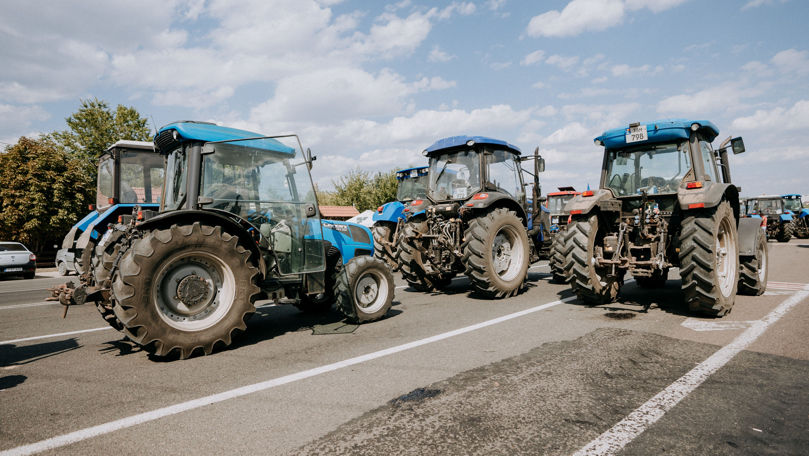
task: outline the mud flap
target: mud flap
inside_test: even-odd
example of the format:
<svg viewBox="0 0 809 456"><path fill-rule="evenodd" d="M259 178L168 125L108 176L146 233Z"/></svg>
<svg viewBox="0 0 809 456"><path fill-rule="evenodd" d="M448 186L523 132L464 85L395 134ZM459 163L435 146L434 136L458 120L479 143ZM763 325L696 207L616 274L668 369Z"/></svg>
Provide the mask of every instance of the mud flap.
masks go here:
<svg viewBox="0 0 809 456"><path fill-rule="evenodd" d="M739 220L738 226L739 246L739 256L754 256L756 251L756 247L760 236L765 236L764 230L761 227L761 219L755 218L743 218Z"/></svg>

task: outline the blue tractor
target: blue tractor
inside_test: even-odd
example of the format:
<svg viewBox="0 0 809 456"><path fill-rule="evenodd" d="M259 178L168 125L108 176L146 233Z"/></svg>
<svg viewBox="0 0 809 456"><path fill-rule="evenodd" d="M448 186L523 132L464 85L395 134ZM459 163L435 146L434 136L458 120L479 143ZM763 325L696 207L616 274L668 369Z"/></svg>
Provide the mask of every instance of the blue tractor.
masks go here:
<svg viewBox="0 0 809 456"><path fill-rule="evenodd" d="M705 120L673 119L631 124L606 131L594 141L605 149L599 190L587 190L573 199L564 208L571 214L571 221L565 232L565 275L573 290L581 300L594 305L615 301L627 273L631 274L640 287L657 288L665 286L670 267L679 267L683 295L690 310L716 316L724 315L732 309L737 293L759 295L767 288L767 245L758 220L739 217L739 188L731 183L728 148L735 154L745 152L742 138L729 138L715 148L710 144L720 133L714 124Z"/></svg>
<svg viewBox="0 0 809 456"><path fill-rule="evenodd" d="M781 196L783 197L786 210L792 214L793 218L793 233L797 238L804 239L809 238L809 208L803 207L802 198L801 194L787 194Z"/></svg>
<svg viewBox="0 0 809 456"><path fill-rule="evenodd" d="M396 201L387 203L379 207L372 217L373 223L372 229L374 241L374 256L387 262L394 270L397 264L396 257L396 243L402 222L406 219L404 209L409 202L425 198L428 184L428 167L416 167L397 171L396 176L398 183Z"/></svg>
<svg viewBox="0 0 809 456"><path fill-rule="evenodd" d="M322 221L309 171L314 160L295 135L267 136L208 123L187 121L171 123L159 129L154 142L156 150L166 158L165 185L160 212L141 211L137 216L124 217L119 236L112 236L99 246L102 267L97 268L112 288L95 290L95 296L107 300L117 323L129 339L154 355L184 358L230 345L234 336L246 330L246 321L254 312L257 299L292 304L305 311L323 311L335 304L350 322L362 323L384 318L391 305L395 288L389 266L374 257L370 229L349 222Z"/></svg>
<svg viewBox="0 0 809 456"><path fill-rule="evenodd" d="M522 289L530 262L536 261L548 246L548 209L542 210L538 175L544 168L544 161L535 150L534 156L522 157L520 149L502 140L479 136L456 136L439 140L423 152L429 159L429 186L426 198L412 201L406 209L409 216L403 228L398 247L397 258L402 275L411 287L425 291L442 289L457 273L465 273L477 293L485 297L502 298L514 295ZM525 191L521 161L534 160L534 185L530 203Z"/></svg>
<svg viewBox="0 0 809 456"><path fill-rule="evenodd" d="M99 159L97 179L97 194L96 203L89 208L91 212L74 225L64 238L61 249L57 252L56 264L59 274L63 276L73 271L80 275L90 270L94 249L106 231L109 224L116 223L120 215L130 214L136 205L144 209L158 209L163 183L163 156L155 153L152 142L121 140L109 147Z"/></svg>
<svg viewBox="0 0 809 456"><path fill-rule="evenodd" d="M762 195L746 199L747 215L748 217L765 220L762 224L766 225L766 233L768 238L775 239L779 242L787 242L792 238L794 225L794 220L793 213L785 208L785 200L779 195Z"/></svg>

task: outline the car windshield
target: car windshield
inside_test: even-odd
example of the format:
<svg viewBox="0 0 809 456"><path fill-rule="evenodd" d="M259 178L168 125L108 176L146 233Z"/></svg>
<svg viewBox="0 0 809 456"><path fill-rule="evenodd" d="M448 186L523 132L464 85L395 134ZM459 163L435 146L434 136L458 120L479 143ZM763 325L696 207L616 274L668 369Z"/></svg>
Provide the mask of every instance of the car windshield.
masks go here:
<svg viewBox="0 0 809 456"><path fill-rule="evenodd" d="M644 189L648 194L671 193L676 192L682 179L691 167L688 150L688 142L683 142L679 144L667 144L647 145L637 148L613 151L608 151L607 174L606 186L611 189L619 196L639 195Z"/></svg>
<svg viewBox="0 0 809 456"><path fill-rule="evenodd" d="M410 201L416 199L424 198L427 192L428 180L428 175L423 175L421 176L404 178L398 181L397 196L397 201Z"/></svg>
<svg viewBox="0 0 809 456"><path fill-rule="evenodd" d="M548 196L548 208L550 213L554 214L559 213L563 213L566 203L574 197L574 195L557 195L553 196Z"/></svg>
<svg viewBox="0 0 809 456"><path fill-rule="evenodd" d="M0 252L29 252L22 244L16 243L2 243L0 246Z"/></svg>
<svg viewBox="0 0 809 456"><path fill-rule="evenodd" d="M783 204L781 199L762 199L760 200L748 200L747 205L747 211L748 215L763 214L783 214Z"/></svg>
<svg viewBox="0 0 809 456"><path fill-rule="evenodd" d="M232 213L249 222L269 241L279 269L282 274L322 271L324 254L321 229L317 213L317 202L311 178L297 136L278 136L208 144L213 146L213 153L204 155L202 179L200 193L206 209L216 209Z"/></svg>
<svg viewBox="0 0 809 456"><path fill-rule="evenodd" d="M799 212L802 210L802 206L800 197L790 197L784 199L784 204L786 209L795 212Z"/></svg>
<svg viewBox="0 0 809 456"><path fill-rule="evenodd" d="M437 201L452 199L466 199L479 189L480 176L479 155L473 148L431 157L429 170L430 182L429 190L432 198Z"/></svg>

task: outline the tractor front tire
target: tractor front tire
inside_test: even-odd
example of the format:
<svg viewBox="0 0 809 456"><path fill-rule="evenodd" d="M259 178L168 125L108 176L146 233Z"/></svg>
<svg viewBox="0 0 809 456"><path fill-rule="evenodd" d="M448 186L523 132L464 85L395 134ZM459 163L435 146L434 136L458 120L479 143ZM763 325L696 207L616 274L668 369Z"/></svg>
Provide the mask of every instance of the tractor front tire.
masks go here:
<svg viewBox="0 0 809 456"><path fill-rule="evenodd" d="M190 225L173 225L169 228L147 232L124 253L113 282L115 316L124 324L124 334L147 351L161 357L177 353L182 360L198 353L210 354L219 347L230 346L235 335L246 330L246 321L255 311L254 303L260 291L256 283L260 274L250 260L250 252L238 243L238 238L222 231L221 227L206 226L196 222Z"/></svg>
<svg viewBox="0 0 809 456"><path fill-rule="evenodd" d="M565 252L565 231L558 231L553 237L550 248L548 261L552 276L551 280L555 283L566 283L566 278L564 270Z"/></svg>
<svg viewBox="0 0 809 456"><path fill-rule="evenodd" d="M348 261L339 271L335 288L336 303L337 307L347 320L354 323L363 323L379 320L386 315L392 304L395 286L390 269L382 260L368 256L357 256Z"/></svg>
<svg viewBox="0 0 809 456"><path fill-rule="evenodd" d="M475 289L484 295L493 298L505 298L517 294L523 286L527 273L529 258L527 230L515 212L502 208L498 208L484 215L471 220L465 232L462 247L463 254L462 261L466 268L466 273Z"/></svg>
<svg viewBox="0 0 809 456"><path fill-rule="evenodd" d="M780 228L779 233L776 238L777 241L781 243L789 242L792 237L793 231L793 222L787 223L782 223Z"/></svg>
<svg viewBox="0 0 809 456"><path fill-rule="evenodd" d="M440 282L439 278L427 274L423 267L421 260L422 256L422 249L419 242L416 238L421 231L414 225L417 223L427 223L425 222L407 222L402 229L402 234L397 245L397 259L402 276L411 287L418 291L428 292L437 288L436 283Z"/></svg>
<svg viewBox="0 0 809 456"><path fill-rule="evenodd" d="M735 218L730 205L726 200L714 208L687 213L681 227L679 260L683 291L689 310L719 317L728 313L734 304L739 280L739 260L738 237Z"/></svg>
<svg viewBox="0 0 809 456"><path fill-rule="evenodd" d="M616 300L623 282L623 276L611 276L606 273L607 268L601 268L595 265L595 249L603 241L603 235L599 229L599 220L597 215L592 215L588 219L576 220L569 224L565 233L565 273L569 280L571 287L579 299L590 305L599 305L612 302Z"/></svg>
<svg viewBox="0 0 809 456"><path fill-rule="evenodd" d="M392 269L396 267L397 263L396 258L396 251L393 236L396 226L385 222L378 222L372 226L374 253L374 257L386 262Z"/></svg>
<svg viewBox="0 0 809 456"><path fill-rule="evenodd" d="M738 294L756 296L761 295L766 291L768 275L768 249L766 237L762 232L756 246L756 251L754 256L740 257L741 268L740 269L740 279L738 285Z"/></svg>

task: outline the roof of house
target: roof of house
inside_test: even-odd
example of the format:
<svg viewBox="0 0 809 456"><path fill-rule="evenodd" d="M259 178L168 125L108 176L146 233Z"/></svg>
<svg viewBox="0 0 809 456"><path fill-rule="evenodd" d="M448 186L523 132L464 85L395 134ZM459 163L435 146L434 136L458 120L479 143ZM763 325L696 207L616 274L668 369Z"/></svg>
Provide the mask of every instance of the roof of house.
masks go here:
<svg viewBox="0 0 809 456"><path fill-rule="evenodd" d="M320 210L322 216L327 218L330 217L352 217L358 215L359 211L355 208L351 206L326 206L322 205L319 206Z"/></svg>

